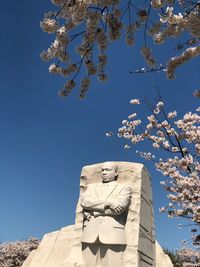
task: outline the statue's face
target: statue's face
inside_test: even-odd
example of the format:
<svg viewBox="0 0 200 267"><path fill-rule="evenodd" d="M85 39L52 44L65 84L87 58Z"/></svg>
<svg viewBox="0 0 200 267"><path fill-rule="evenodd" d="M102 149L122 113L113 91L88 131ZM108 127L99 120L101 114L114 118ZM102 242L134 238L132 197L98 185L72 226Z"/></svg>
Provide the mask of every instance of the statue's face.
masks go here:
<svg viewBox="0 0 200 267"><path fill-rule="evenodd" d="M117 166L114 166L110 164L107 164L103 165L103 166L101 170L102 182L110 182L116 180L116 178L118 174L117 170Z"/></svg>

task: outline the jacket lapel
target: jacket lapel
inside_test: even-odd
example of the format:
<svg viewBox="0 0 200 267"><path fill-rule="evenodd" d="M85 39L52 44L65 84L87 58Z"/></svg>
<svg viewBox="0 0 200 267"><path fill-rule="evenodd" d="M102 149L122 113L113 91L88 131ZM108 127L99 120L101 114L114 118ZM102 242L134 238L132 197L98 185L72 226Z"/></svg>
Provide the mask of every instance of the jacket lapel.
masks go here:
<svg viewBox="0 0 200 267"><path fill-rule="evenodd" d="M113 193L113 192L117 186L118 184L115 182L109 182L111 183L107 184L107 186L104 186L103 183L99 184L97 184L95 189L97 197L103 199L101 198L106 199Z"/></svg>
<svg viewBox="0 0 200 267"><path fill-rule="evenodd" d="M113 192L116 188L117 187L117 183L115 183L113 184L108 186L108 190L106 190L106 192L104 196L105 196L105 199L107 199Z"/></svg>

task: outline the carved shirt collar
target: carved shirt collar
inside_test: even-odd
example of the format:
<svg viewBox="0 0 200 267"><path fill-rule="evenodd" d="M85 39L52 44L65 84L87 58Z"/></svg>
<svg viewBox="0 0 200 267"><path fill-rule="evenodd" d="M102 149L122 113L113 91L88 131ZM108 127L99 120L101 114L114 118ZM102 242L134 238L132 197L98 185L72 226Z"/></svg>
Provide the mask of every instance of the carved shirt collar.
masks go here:
<svg viewBox="0 0 200 267"><path fill-rule="evenodd" d="M117 182L115 181L110 181L112 182L102 183L103 187L105 187L117 185Z"/></svg>

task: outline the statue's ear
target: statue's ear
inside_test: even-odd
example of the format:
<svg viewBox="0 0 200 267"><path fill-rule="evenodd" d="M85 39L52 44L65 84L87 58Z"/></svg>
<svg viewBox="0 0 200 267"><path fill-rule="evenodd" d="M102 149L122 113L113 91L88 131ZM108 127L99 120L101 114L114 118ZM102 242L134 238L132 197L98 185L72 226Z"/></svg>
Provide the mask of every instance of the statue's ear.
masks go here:
<svg viewBox="0 0 200 267"><path fill-rule="evenodd" d="M118 168L116 168L115 171L115 175L117 178L118 174Z"/></svg>

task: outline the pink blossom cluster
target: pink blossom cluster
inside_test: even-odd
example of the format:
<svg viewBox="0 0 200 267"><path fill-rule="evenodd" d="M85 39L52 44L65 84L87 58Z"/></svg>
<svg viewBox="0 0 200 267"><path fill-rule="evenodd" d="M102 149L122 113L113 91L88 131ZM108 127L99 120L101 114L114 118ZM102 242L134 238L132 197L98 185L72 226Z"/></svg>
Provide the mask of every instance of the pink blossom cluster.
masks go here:
<svg viewBox="0 0 200 267"><path fill-rule="evenodd" d="M30 239L22 241L20 241L5 243L0 244L0 267L20 267L28 256L31 251L37 248L39 244L39 240L35 238L30 238Z"/></svg>
<svg viewBox="0 0 200 267"><path fill-rule="evenodd" d="M125 147L127 149L134 145L144 142L151 144L153 152L136 151L140 156L148 160L152 160L155 165L155 167L161 174L167 178L163 181L161 183L168 192L169 203L160 209L161 212L167 212L169 217L183 217L188 219L196 225L191 231L195 234L193 238L193 244L200 245L200 236L197 231L200 224L200 138L200 108L197 108L196 112L188 112L180 119L176 119L177 115L177 111L165 112L163 101L156 101L158 102L154 105L149 106L151 113L147 118L147 122L140 120L136 112L129 115L127 119L122 121L122 125L118 130L118 136L127 140ZM134 105L142 102L137 99L133 99L130 103Z"/></svg>
<svg viewBox="0 0 200 267"><path fill-rule="evenodd" d="M200 55L199 41L200 35L200 30L199 1L195 0L190 2L184 1L158 0L146 1L137 7L134 0L129 0L50 0L59 9L56 11L51 11L45 14L43 20L40 24L44 32L55 35L55 39L47 50L41 53L41 58L46 61L54 60L49 67L49 72L55 74L59 74L67 78L66 83L59 93L60 96L66 96L78 85L75 81L79 75L83 73L82 69L85 67L85 77L81 78L80 91L80 97L84 98L90 86L90 81L92 76L96 76L102 82L107 81L106 65L107 61L106 50L109 44L115 41L125 37L125 41L128 46L133 46L135 42L137 30L144 32L144 44L142 45L141 52L146 62L151 68L155 68L156 62L152 50L147 43L148 36L153 40L155 44L162 44L169 38L179 38L185 32L188 37L187 46L194 45L184 51L181 55L177 55L169 59L166 69L166 72L169 79L175 78L175 69L189 60ZM184 45L177 45L178 49L182 49ZM74 42L79 43L74 46Z"/></svg>
<svg viewBox="0 0 200 267"><path fill-rule="evenodd" d="M194 250L190 248L183 248L179 250L178 249L177 253L181 262L182 262L184 266L191 266L189 265L188 264L188 263L192 264L196 264L196 266L200 266L200 250L198 249L199 250Z"/></svg>

